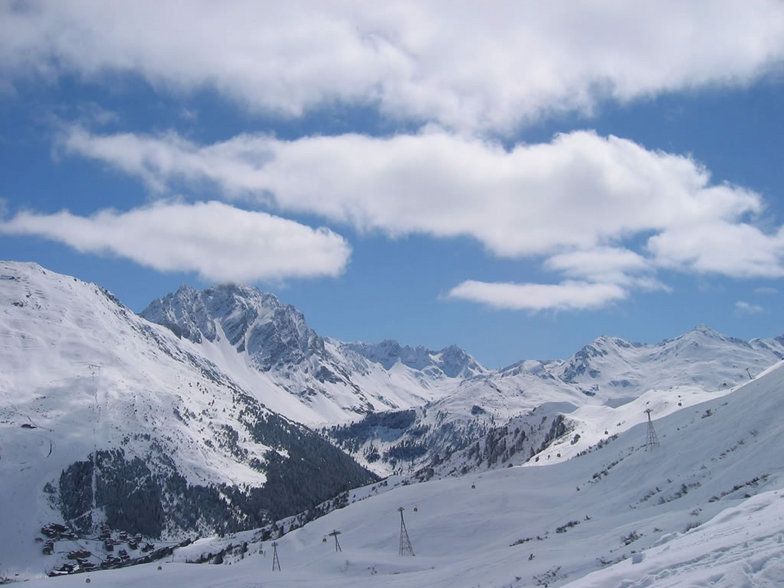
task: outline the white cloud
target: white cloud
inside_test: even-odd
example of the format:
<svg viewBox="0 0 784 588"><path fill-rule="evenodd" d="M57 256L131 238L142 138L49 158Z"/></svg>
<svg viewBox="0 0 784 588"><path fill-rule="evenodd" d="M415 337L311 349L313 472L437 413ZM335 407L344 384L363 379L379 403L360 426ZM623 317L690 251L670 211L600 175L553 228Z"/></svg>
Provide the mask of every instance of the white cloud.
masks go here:
<svg viewBox="0 0 784 588"><path fill-rule="evenodd" d="M222 282L249 282L290 278L309 278L339 275L344 269L350 255L350 248L342 237L326 229L315 229L261 212L246 211L218 202L206 202L191 205L179 203L158 203L149 207L123 212L104 210L88 218L77 216L65 211L47 215L23 212L6 221L0 221L0 233L34 235L64 243L82 252L117 255L160 271L194 271L207 280Z"/></svg>
<svg viewBox="0 0 784 588"><path fill-rule="evenodd" d="M757 314L765 311L762 306L752 304L742 301L737 301L735 305L736 311L741 314Z"/></svg>
<svg viewBox="0 0 784 588"><path fill-rule="evenodd" d="M688 157L649 150L628 140L580 131L562 135L545 144L504 147L485 138L514 133L520 126L556 113L572 111L588 114L603 99L622 101L708 86L748 84L763 75L780 73L784 55L784 4L773 0L660 0L558 3L524 0L487 6L435 0L407 0L370 7L361 1L304 0L297 3L194 0L186 5L172 0L31 2L0 2L0 93L22 80L70 78L101 84L117 82L119 74L145 80L159 93L185 97L204 90L216 93L251 111L291 117L337 104L377 106L383 115L422 127L422 133L379 139L354 134L283 141L264 135L243 135L205 146L176 135L96 134L76 125L65 129L60 146L64 151L102 161L138 177L157 193L174 194L183 186L226 199L243 198L279 211L311 214L364 231L379 231L392 236L419 233L441 238L470 236L499 258L538 257L565 282L547 285L464 282L451 293L503 306L526 308L595 308L625 297L633 289L665 288L656 275L662 269L743 277L784 276L784 230L763 230L753 223L765 211L761 196L741 187L711 184L709 172ZM350 248L337 234L212 202L198 205L157 205L124 213L105 211L93 216L21 214L0 224L1 230L40 234L88 251L108 251L160 269L192 269L212 278L246 280L271 277L333 275L344 269ZM281 251L260 263L234 257L246 244L249 250ZM147 242L164 246L174 240L184 246L160 254ZM97 112L85 124L110 120L111 113ZM178 226L178 219L187 218L196 232ZM292 235L285 251L276 235Z"/></svg>
<svg viewBox="0 0 784 588"><path fill-rule="evenodd" d="M654 236L648 241L648 248L661 266L686 272L711 273L740 278L762 277L775 278L784 276L784 227L779 229L777 233L768 234L756 227L742 222L732 224L718 220L714 222L685 227L677 227Z"/></svg>
<svg viewBox="0 0 784 588"><path fill-rule="evenodd" d="M319 0L290 3L235 0L229 3L193 0L186 5L168 0L121 2L74 0L67 2L7 2L0 5L0 82L5 85L27 75L52 78L69 73L99 81L106 72L125 72L141 76L159 89L183 94L209 88L250 109L297 116L310 109L339 102L378 105L387 115L408 120L435 121L452 129L508 132L520 124L553 112L572 110L589 112L600 99L626 100L707 85L743 84L777 67L784 56L784 5L773 0L668 0L591 2L586 0L564 3L533 0L496 4L491 11L482 3L404 0L379 6L356 1L338 2Z"/></svg>
<svg viewBox="0 0 784 588"><path fill-rule="evenodd" d="M610 283L648 289L667 289L652 276L655 270L650 260L635 252L625 248L603 247L598 248L566 252L552 256L545 261L545 267L550 270L560 272L572 278L586 279L598 283Z"/></svg>
<svg viewBox="0 0 784 588"><path fill-rule="evenodd" d="M540 311L547 310L577 310L598 309L614 301L621 300L628 296L628 291L616 284L605 284L576 281L566 281L559 284L538 284L492 283L468 280L451 289L447 297L481 303L499 309Z"/></svg>
<svg viewBox="0 0 784 588"><path fill-rule="evenodd" d="M433 130L416 135L375 138L351 134L284 141L263 135L241 135L213 145L198 145L171 133L157 136L127 134L96 135L78 126L69 128L61 143L65 151L104 161L142 179L155 190L172 190L181 183L220 191L226 197L254 199L285 211L313 214L363 230L379 230L391 236L422 232L436 237L472 236L496 256L512 258L549 256L546 267L570 278L648 288L662 287L653 274L656 268L721 274L733 277L778 277L784 273L783 233L766 233L748 222L765 210L761 196L739 186L711 184L709 172L688 157L648 150L629 140L582 131L559 135L549 143L517 146L507 151L496 143ZM621 244L635 239L644 245L636 252Z"/></svg>

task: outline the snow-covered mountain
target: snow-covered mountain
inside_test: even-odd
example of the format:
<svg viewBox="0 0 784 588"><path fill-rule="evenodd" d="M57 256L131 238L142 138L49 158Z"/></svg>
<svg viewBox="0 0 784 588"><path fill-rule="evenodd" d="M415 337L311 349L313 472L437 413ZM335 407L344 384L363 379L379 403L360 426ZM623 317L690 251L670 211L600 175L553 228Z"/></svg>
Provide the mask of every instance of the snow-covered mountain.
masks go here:
<svg viewBox="0 0 784 588"><path fill-rule="evenodd" d="M568 452L557 450L543 454L542 459L559 459L556 454L571 455L585 448L585 440L579 441L582 422L601 412L643 397L654 404L658 398L677 398L675 403L658 406L657 410L670 412L727 392L784 357L784 338L746 341L727 337L704 326L699 326L681 336L652 345L633 343L617 338L601 337L566 360L542 361L526 360L500 370L476 374L461 381L449 395L410 410L368 415L363 420L331 428L328 433L335 442L362 463L382 475L393 473L416 473L418 477L464 473L475 468L484 469L522 463L540 453L555 439L564 442L567 432L572 431L579 437ZM645 416L640 412L636 419L612 424L613 434L640 423Z"/></svg>
<svg viewBox="0 0 784 588"><path fill-rule="evenodd" d="M44 523L64 523L79 535L90 536L103 522L113 528L156 538L256 527L287 514L295 514L352 487L373 480L373 476L311 430L268 409L257 391L252 392L201 354L198 346L136 315L99 287L48 271L36 265L0 261L0 491L0 518L3 528L0 550L4 561L37 561L42 548L31 543Z"/></svg>
<svg viewBox="0 0 784 588"><path fill-rule="evenodd" d="M432 351L420 346L416 347L402 346L395 341L385 340L378 344L356 343L348 343L341 345L342 349L354 351L372 362L380 364L386 370L391 370L399 363L410 368L424 373L436 379L441 379L445 377L465 379L488 371L464 350L454 344L437 352Z"/></svg>
<svg viewBox="0 0 784 588"><path fill-rule="evenodd" d="M686 403L702 399L696 392L721 393L746 380L784 355L784 338L747 342L722 335L702 325L676 338L650 346L611 337L600 337L567 360L542 361L526 360L500 370L487 370L456 345L436 352L420 347L408 347L389 340L378 344L348 343L321 337L308 327L302 314L292 307L281 304L276 297L248 287L220 286L200 291L187 287L152 303L141 315L200 345L203 353L243 382L248 389L264 389L264 402L275 410L299 422L322 427L332 440L364 465L382 476L397 473L462 471L473 466L461 457L453 464L450 456L478 442L496 446L502 463L511 457L504 444L514 449L515 460L528 459L564 430L562 415L584 406L621 405L651 390L682 389ZM493 466L496 460L481 457L485 453L474 448L473 457ZM529 419L527 415L535 409L539 411Z"/></svg>
<svg viewBox="0 0 784 588"><path fill-rule="evenodd" d="M623 404L650 390L684 389L687 403L701 398L692 391L725 392L784 355L784 338L748 342L724 336L702 325L677 338L650 346L611 337L601 337L566 360L543 361L525 360L501 370L488 370L456 345L437 351L385 341L377 344L348 343L322 337L309 328L302 314L271 295L249 287L229 285L199 290L184 286L174 293L153 302L141 315L198 345L202 353L249 389L257 391L268 407L299 422L322 427L335 443L377 474L464 471L475 461L494 466L496 453L503 464L511 457L526 460L539 451L564 428L558 414L567 414L579 407ZM497 447L488 460L484 452L474 448L472 460L449 458L478 442ZM529 423L526 415L535 409L539 410ZM516 449L510 454L503 446Z"/></svg>
<svg viewBox="0 0 784 588"><path fill-rule="evenodd" d="M434 351L387 341L376 344L342 342L315 334L299 311L256 289L242 286L218 286L201 291L186 287L152 304L138 317L102 288L28 264L0 261L0 487L6 499L0 502L2 564L40 572L51 561L31 539L46 523L63 523L81 537L93 536L102 524L151 537L181 538L184 531L201 535L255 527L301 511L297 525L311 519L317 504L372 478L334 444L380 475L403 474L410 480L443 480L433 487L460 494L459 475L480 487L485 476L512 493L513 466L589 462L613 448L632 447L624 440L646 426L648 408L657 424L692 414L695 404L711 402L698 419L715 416L717 408L763 381L773 387L782 377L765 374L750 384L744 384L784 357L784 338L744 341L727 337L701 326L677 338L649 346L603 336L565 360L526 360L500 370L487 370L457 346ZM572 483L584 490L602 480L614 465L594 471L587 487L576 473L553 479L554 485ZM392 484L351 493L355 499L383 494ZM680 435L679 425L660 436ZM331 504L344 504L346 493ZM321 426L322 435L307 427ZM524 474L524 484L536 484Z"/></svg>
<svg viewBox="0 0 784 588"><path fill-rule="evenodd" d="M703 325L683 335L654 345L633 343L614 337L601 337L583 348L565 362L548 362L545 367L562 381L578 385L585 394L597 394L610 401L622 401L636 397L653 387L660 388L693 385L709 390L715 390L745 381L768 367L773 362L784 357L784 336L774 339L745 341L723 335Z"/></svg>
<svg viewBox="0 0 784 588"><path fill-rule="evenodd" d="M174 552L170 561L88 575L109 585L160 586L183 585L216 586L321 586L325 588L428 586L439 587L509 587L540 586L607 587L780 586L784 573L781 545L784 540L784 454L779 450L784 429L784 365L780 362L735 390L652 421L659 445L649 446L647 421L616 434L588 433L589 449L568 460L557 464L539 462L408 485L376 484L350 493L352 503L277 539L274 549L281 569L273 569L273 546L252 533L203 540ZM642 407L635 402L611 408L617 420L634 418ZM414 557L400 555L401 508ZM184 562L220 552L224 565L198 566ZM83 575L57 580L65 587L85 584ZM659 399L677 404L678 392L664 389ZM329 534L339 531L340 552ZM33 579L31 588L49 585Z"/></svg>
<svg viewBox="0 0 784 588"><path fill-rule="evenodd" d="M332 424L354 420L369 412L405 409L443 397L465 377L488 372L463 350L453 346L436 352L421 347L409 348L387 340L379 344L346 343L321 337L308 327L302 314L292 306L282 304L275 296L250 287L225 285L199 291L184 285L175 293L155 301L141 313L143 317L167 327L174 333L199 345L201 352L236 377L249 389L264 390L265 403L278 412L307 425Z"/></svg>

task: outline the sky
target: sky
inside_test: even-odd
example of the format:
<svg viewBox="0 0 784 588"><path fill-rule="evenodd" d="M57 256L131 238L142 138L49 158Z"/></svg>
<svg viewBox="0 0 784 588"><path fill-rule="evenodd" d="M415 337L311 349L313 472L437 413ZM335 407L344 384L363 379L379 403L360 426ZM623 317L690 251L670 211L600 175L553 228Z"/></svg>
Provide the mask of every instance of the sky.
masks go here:
<svg viewBox="0 0 784 588"><path fill-rule="evenodd" d="M140 0L136 2L0 0L0 258L27 261L104 286L135 312L185 283L200 288L227 282L253 284L300 309L317 333L347 341L395 341L437 349L457 343L491 369L525 359L565 358L604 333L647 344L674 337L701 324L743 339L784 335L784 4L775 0L500 2L413 1L378 4L350 1L276 2Z"/></svg>

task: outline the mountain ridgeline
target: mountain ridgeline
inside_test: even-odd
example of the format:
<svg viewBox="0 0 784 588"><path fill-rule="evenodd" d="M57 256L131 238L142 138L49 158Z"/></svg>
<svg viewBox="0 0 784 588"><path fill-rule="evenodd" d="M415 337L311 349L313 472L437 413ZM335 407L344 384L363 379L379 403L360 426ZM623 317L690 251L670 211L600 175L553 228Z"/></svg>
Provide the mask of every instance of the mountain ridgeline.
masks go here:
<svg viewBox="0 0 784 588"><path fill-rule="evenodd" d="M86 538L104 526L153 538L178 538L258 528L297 514L303 522L330 508L323 504L348 490L394 473L420 480L524 464L555 462L592 450L599 414L603 443L644 421L647 406L665 415L729 391L784 357L784 338L742 341L701 326L681 336L650 346L602 336L565 360L526 360L499 370L488 370L455 345L436 351L386 341L376 344L343 342L316 334L299 311L252 287L228 285L198 290L186 286L156 301L137 316L100 287L29 264L0 261L0 415L2 487L13 498L0 503L0 517L27 539L46 524L57 523ZM30 542L10 543L8 558L29 559ZM614 417L618 408L632 406L623 419Z"/></svg>
<svg viewBox="0 0 784 588"><path fill-rule="evenodd" d="M199 291L184 285L175 293L153 302L140 314L143 318L167 327L176 335L199 345L203 353L234 372L247 386L256 390L265 389L264 402L275 410L307 425L325 425L351 420L370 412L399 409L419 405L447 394L457 381L469 376L487 371L464 351L456 347L450 347L438 352L402 346L389 340L377 345L343 342L318 336L306 323L303 315L292 306L282 304L275 296L247 286L223 285Z"/></svg>
<svg viewBox="0 0 784 588"><path fill-rule="evenodd" d="M570 420L561 417L584 405L623 405L649 390L680 388L716 391L735 386L784 356L784 338L745 342L700 326L682 336L653 345L634 343L615 337L600 337L567 359L546 361L526 360L499 370L488 370L457 345L434 351L421 347L408 347L389 340L376 344L343 342L321 337L308 327L301 312L280 302L275 296L245 286L217 286L200 291L184 286L175 293L153 302L141 315L202 346L217 361L231 355L254 373L262 372L297 405L275 406L290 418L318 427L332 442L379 475L399 474L426 477L436 472L457 474L468 469L524 462L543 450L559 432L565 435ZM309 413L314 407L319 414L314 419Z"/></svg>

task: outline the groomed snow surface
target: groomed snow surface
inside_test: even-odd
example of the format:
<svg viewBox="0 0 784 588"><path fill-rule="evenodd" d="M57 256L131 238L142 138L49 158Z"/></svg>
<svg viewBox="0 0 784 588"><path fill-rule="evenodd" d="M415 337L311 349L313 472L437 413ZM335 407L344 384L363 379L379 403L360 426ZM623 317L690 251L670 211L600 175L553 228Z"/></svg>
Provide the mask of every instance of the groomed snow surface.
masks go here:
<svg viewBox="0 0 784 588"><path fill-rule="evenodd" d="M660 445L647 449L647 423L643 422L614 439L569 460L544 467L516 467L376 491L364 490L366 497L278 539L277 550L282 571L272 571L272 544L252 542L253 533L199 542L175 554L172 561L54 579L36 578L25 586L83 586L88 578L96 585L153 586L321 586L598 586L784 586L784 454L781 450L784 407L784 366L781 362L746 385L704 403L693 405L653 421ZM184 559L250 540L246 554L227 556L223 565L187 564ZM398 556L401 505L415 556ZM342 551L337 552L330 532L338 529ZM603 440L603 430L593 441Z"/></svg>

